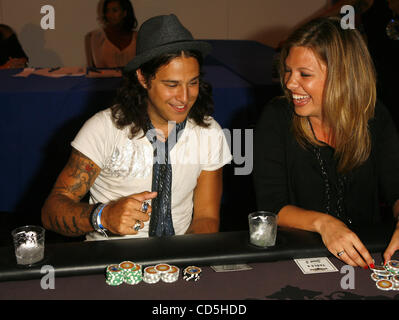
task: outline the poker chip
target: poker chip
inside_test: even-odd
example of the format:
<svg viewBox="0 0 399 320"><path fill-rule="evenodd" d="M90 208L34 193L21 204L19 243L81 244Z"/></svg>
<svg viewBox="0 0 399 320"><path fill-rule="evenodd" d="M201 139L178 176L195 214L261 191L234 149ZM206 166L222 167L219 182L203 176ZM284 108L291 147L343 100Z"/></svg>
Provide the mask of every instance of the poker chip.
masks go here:
<svg viewBox="0 0 399 320"><path fill-rule="evenodd" d="M386 270L392 274L395 275L399 275L399 261L397 260L389 260L385 265Z"/></svg>
<svg viewBox="0 0 399 320"><path fill-rule="evenodd" d="M171 267L170 265L166 264L159 264L155 266L155 269L158 273L163 274L168 273L170 271Z"/></svg>
<svg viewBox="0 0 399 320"><path fill-rule="evenodd" d="M116 286L120 285L124 282L124 278L122 269L118 266L120 265L111 265L106 268L106 283L111 286Z"/></svg>
<svg viewBox="0 0 399 320"><path fill-rule="evenodd" d="M147 266L143 271L141 265L138 264L131 261L123 261L121 263L107 266L106 271L106 283L111 286L118 286L124 283L131 285L135 285L143 281L149 284L155 284L161 280L166 283L171 283L175 282L179 279L180 269L176 266L164 263L153 266ZM187 281L198 281L202 272L201 268L194 266L189 266L184 269L184 279Z"/></svg>
<svg viewBox="0 0 399 320"><path fill-rule="evenodd" d="M141 266L130 261L124 261L119 264L119 268L122 270L124 282L130 285L134 285L140 283L142 280L142 273Z"/></svg>
<svg viewBox="0 0 399 320"><path fill-rule="evenodd" d="M399 290L399 260L390 260L383 266L376 266L373 268L369 268L374 272L370 275L372 280L374 280L378 289L387 291L392 290Z"/></svg>
<svg viewBox="0 0 399 320"><path fill-rule="evenodd" d="M378 289L386 291L392 290L394 286L392 281L383 279L385 280L380 280L376 282L376 285Z"/></svg>
<svg viewBox="0 0 399 320"><path fill-rule="evenodd" d="M187 281L192 281L190 280L197 281L200 279L201 272L202 272L201 268L194 266L189 266L185 268L183 272L183 279Z"/></svg>
<svg viewBox="0 0 399 320"><path fill-rule="evenodd" d="M144 269L143 281L147 283L152 284L159 282L161 275L155 268L155 266L149 266L145 268Z"/></svg>
<svg viewBox="0 0 399 320"><path fill-rule="evenodd" d="M370 268L375 274L383 276L389 276L390 273L389 272L384 266L375 266L372 268L371 266Z"/></svg>
<svg viewBox="0 0 399 320"><path fill-rule="evenodd" d="M390 277L387 275L381 275L374 273L371 274L371 279L375 281L382 280L389 280Z"/></svg>
<svg viewBox="0 0 399 320"><path fill-rule="evenodd" d="M178 280L180 271L178 267L174 266L169 266L169 271L165 272L161 274L161 278L163 282L170 283L176 282Z"/></svg>

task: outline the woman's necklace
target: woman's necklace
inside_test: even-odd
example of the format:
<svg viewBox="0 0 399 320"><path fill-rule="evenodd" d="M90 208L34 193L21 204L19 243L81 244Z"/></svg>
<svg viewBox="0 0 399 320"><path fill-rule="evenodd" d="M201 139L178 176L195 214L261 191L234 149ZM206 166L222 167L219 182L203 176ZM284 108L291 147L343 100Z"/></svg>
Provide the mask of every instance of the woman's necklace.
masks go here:
<svg viewBox="0 0 399 320"><path fill-rule="evenodd" d="M319 164L321 171L324 183L325 191L325 207L326 213L337 217L342 220L346 220L347 224L352 224L352 220L346 215L344 207L344 194L345 186L347 179L345 175L336 174L338 178L337 189L337 207L334 212L331 208L331 188L329 178L324 159L321 156L320 146L311 145L312 150ZM309 125L315 139L318 140L316 136L309 118L307 118Z"/></svg>

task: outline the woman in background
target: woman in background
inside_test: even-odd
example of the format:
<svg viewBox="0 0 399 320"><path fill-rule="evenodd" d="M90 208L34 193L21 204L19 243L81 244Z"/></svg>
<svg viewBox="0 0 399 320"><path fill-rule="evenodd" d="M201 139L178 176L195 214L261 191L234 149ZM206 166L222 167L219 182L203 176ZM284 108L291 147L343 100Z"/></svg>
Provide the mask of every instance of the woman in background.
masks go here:
<svg viewBox="0 0 399 320"><path fill-rule="evenodd" d="M135 30L137 26L137 22L132 4L129 0L105 0L102 7L102 19L103 28L90 32L86 38L87 63L89 67L104 68L114 68L123 67L136 56L136 47L137 33Z"/></svg>

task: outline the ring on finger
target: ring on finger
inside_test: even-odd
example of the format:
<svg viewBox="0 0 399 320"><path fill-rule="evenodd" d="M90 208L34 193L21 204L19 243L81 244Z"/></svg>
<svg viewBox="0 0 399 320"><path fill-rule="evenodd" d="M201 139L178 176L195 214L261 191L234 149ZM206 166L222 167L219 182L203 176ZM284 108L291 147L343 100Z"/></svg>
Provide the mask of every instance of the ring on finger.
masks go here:
<svg viewBox="0 0 399 320"><path fill-rule="evenodd" d="M146 213L148 209L149 204L147 203L149 202L145 201L143 202L142 203L141 208L141 212Z"/></svg>
<svg viewBox="0 0 399 320"><path fill-rule="evenodd" d="M344 251L346 250L342 250L342 251L337 252L337 256L339 257L346 252Z"/></svg>
<svg viewBox="0 0 399 320"><path fill-rule="evenodd" d="M133 228L135 231L139 231L141 227L141 221L137 220L138 221L134 224Z"/></svg>

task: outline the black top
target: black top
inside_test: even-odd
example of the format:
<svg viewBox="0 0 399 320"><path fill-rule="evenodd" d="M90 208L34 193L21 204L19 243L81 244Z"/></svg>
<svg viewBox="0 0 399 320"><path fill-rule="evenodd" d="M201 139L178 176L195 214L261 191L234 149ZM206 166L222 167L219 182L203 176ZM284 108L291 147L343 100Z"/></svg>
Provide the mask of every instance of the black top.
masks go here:
<svg viewBox="0 0 399 320"><path fill-rule="evenodd" d="M8 61L10 57L15 58L28 58L18 40L15 34L12 34L11 36L6 39L1 39L0 37L0 65L4 64Z"/></svg>
<svg viewBox="0 0 399 320"><path fill-rule="evenodd" d="M399 128L399 108L396 107L397 103L397 76L399 72L399 40L390 39L387 35L386 30L387 25L393 17L393 12L389 7L387 1L378 0L374 0L372 5L361 17L363 28L367 37L367 42L369 50L375 64L377 72L377 81L378 97L388 108L398 128Z"/></svg>
<svg viewBox="0 0 399 320"><path fill-rule="evenodd" d="M319 148L321 157L324 162L327 175L323 176L320 164L312 147L305 149L299 145L292 132L292 110L285 98L276 98L265 107L255 131L254 158L254 182L258 209L278 213L282 207L289 204L310 210L326 212L327 201L325 176L328 176L331 211L327 213L337 216L339 204L339 190L342 190L343 214L341 220L348 224L348 217L354 226L359 225L373 223L381 221L379 205L381 195L388 205L392 205L399 197L399 138L389 113L384 105L377 103L374 118L370 120L369 125L372 138L372 150L369 159L342 179L336 172L336 161L333 156L334 149L326 145Z"/></svg>

